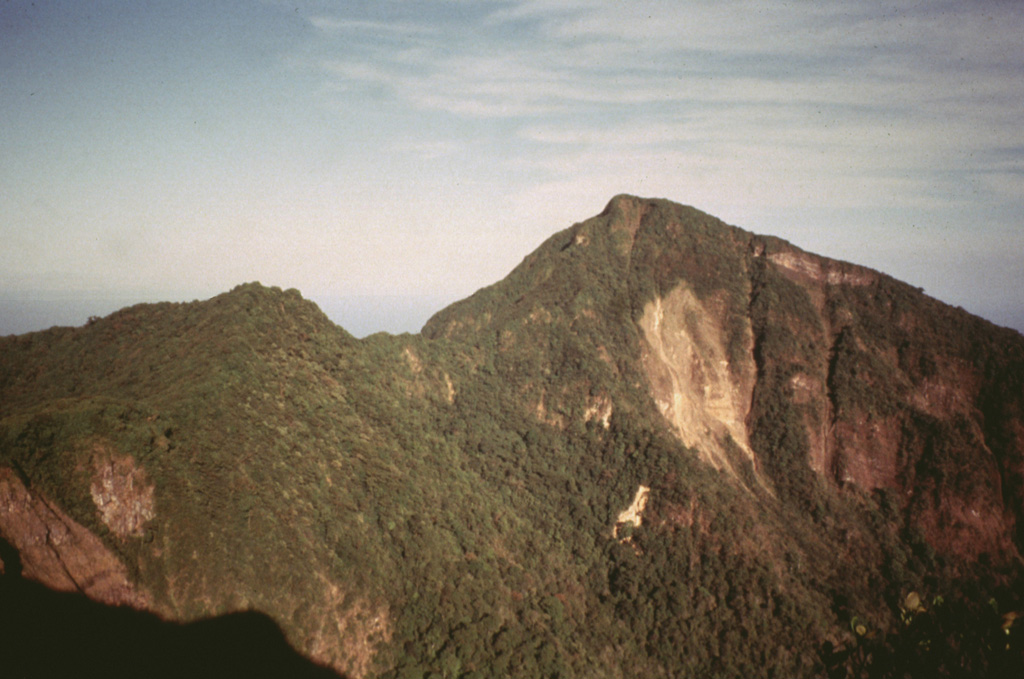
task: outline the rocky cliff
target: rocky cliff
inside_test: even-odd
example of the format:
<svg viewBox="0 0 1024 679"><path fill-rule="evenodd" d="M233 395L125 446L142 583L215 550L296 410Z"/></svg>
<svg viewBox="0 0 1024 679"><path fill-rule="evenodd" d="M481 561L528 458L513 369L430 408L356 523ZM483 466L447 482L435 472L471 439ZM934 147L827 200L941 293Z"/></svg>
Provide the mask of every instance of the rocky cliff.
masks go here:
<svg viewBox="0 0 1024 679"><path fill-rule="evenodd" d="M892 492L937 549L974 560L984 553L1002 562L1020 559L1016 521L1022 504L1022 357L1020 336L945 305L879 272L807 253L781 240L753 235L684 206L620 195L598 216L554 237L502 283L442 312L425 327L426 336L513 335L517 325L552 324L551 306L562 306L559 331L582 337L621 338L619 346L593 345L580 349L592 355L615 356L626 363L618 372L629 374L675 435L709 465L771 491L803 493L808 487ZM526 302L546 309L516 312Z"/></svg>

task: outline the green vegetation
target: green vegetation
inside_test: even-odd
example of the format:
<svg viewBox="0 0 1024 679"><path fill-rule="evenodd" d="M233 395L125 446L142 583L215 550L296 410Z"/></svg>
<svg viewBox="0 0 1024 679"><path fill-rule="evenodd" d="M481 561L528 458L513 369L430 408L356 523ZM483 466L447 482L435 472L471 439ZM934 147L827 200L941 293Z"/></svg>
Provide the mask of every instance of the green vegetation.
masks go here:
<svg viewBox="0 0 1024 679"><path fill-rule="evenodd" d="M927 522L951 496L964 506L986 497L1020 519L1024 476L1018 428L1024 416L1024 342L882 276L862 287L806 283L773 263L769 256L796 250L782 241L752 236L689 207L626 198L596 217L553 236L504 280L437 314L418 336L352 338L296 292L248 284L206 302L136 306L79 327L0 339L0 467L10 467L102 538L166 614L185 619L249 608L268 614L304 653L361 639L377 651L369 673L386 677L736 677L910 676L961 676L930 651L949 641L958 605L998 596L998 616L1021 610L1016 560L1019 535L962 563L936 547ZM757 373L747 426L758 463L739 481L708 466L671 434L650 396L638 321L649 303L683 285L720 318L731 368L752 360ZM899 487L859 488L811 467L814 432L862 422L895 422ZM156 513L142 537L118 538L101 522L89 493L97 449L131 455L155 486ZM979 377L969 405L949 414L916 394L953 369ZM1005 653L988 636L980 643L963 635L955 651L979 668L1021 667L1018 638ZM612 530L641 484L652 488L641 525ZM905 616L909 591L929 592L949 603ZM794 398L797 378L822 386L820 399ZM965 604L981 634L996 621L982 609ZM355 667L348 651L324 656L339 667Z"/></svg>

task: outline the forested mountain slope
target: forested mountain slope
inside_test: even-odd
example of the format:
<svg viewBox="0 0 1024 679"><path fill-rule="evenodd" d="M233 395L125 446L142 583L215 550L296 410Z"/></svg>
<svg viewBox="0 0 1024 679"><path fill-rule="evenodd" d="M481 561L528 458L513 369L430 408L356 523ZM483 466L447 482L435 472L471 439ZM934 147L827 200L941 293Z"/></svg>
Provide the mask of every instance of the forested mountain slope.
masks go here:
<svg viewBox="0 0 1024 679"><path fill-rule="evenodd" d="M671 202L618 196L601 214L553 236L502 281L435 315L419 335L352 337L297 293L248 284L206 302L133 306L87 325L0 339L0 558L5 564L0 596L12 602L32 581L185 623L244 610L268 616L298 653L345 676L438 677L842 676L863 670L882 676L961 676L1024 669L1018 624L1024 500L1024 338L939 302L879 272L812 255L776 238L757 236ZM38 635L60 634L39 622Z"/></svg>

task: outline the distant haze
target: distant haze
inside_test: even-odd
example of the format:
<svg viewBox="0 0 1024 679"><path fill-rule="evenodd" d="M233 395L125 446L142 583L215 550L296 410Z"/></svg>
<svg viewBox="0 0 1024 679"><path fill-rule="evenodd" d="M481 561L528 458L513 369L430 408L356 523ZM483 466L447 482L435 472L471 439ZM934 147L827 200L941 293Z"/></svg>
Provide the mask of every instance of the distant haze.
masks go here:
<svg viewBox="0 0 1024 679"><path fill-rule="evenodd" d="M408 332L417 333L431 316L454 300L428 296L381 296L364 295L348 297L335 297L313 300L330 319L358 338L382 331L397 334ZM82 326L93 316L102 317L122 308L145 302L166 301L191 301L170 296L165 300L155 298L107 297L37 295L18 298L0 298L0 336L32 332L56 326Z"/></svg>
<svg viewBox="0 0 1024 679"><path fill-rule="evenodd" d="M806 250L876 268L1000 324L1024 330L1024 125L1024 9L1016 1L828 3L530 0L329 2L322 0L147 1L7 0L0 13L0 335L75 323L137 301L205 299L249 280L300 290L355 335L414 330L434 311L500 279L548 235L596 214L615 193L667 197L757 233L781 236Z"/></svg>

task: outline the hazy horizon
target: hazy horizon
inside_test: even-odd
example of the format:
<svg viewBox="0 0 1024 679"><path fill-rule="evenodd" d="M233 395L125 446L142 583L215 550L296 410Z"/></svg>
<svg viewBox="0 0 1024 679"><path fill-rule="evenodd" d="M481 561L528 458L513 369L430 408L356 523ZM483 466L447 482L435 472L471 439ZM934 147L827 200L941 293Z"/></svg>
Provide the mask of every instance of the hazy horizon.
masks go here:
<svg viewBox="0 0 1024 679"><path fill-rule="evenodd" d="M194 296L183 293L120 295L44 291L13 298L0 293L0 337L47 330L53 327L76 327L85 325L91 317L104 317L124 308L140 304L166 302L184 303L208 299L213 296ZM429 318L450 305L465 298L452 299L445 296L428 294L392 295L310 296L300 290L304 298L313 301L330 320L357 338L363 338L379 332L394 334L410 333L417 334ZM1011 328L1024 335L1024 311L1011 309L992 309L980 311L965 309L999 326Z"/></svg>
<svg viewBox="0 0 1024 679"><path fill-rule="evenodd" d="M92 316L102 318L122 309L140 304L164 302L185 303L209 299L180 294L121 296L83 294L79 296L63 293L43 293L15 298L0 296L0 336L17 335L46 330L55 327L77 327L85 325ZM431 295L364 295L312 298L303 294L304 298L312 300L331 321L355 336L361 338L380 332L395 334L418 333L430 317L454 301Z"/></svg>
<svg viewBox="0 0 1024 679"><path fill-rule="evenodd" d="M878 9L853 0L819 3L550 0L432 0L360 2L317 0L123 1L13 0L0 4L0 298L5 299L0 328L53 324L73 313L51 299L92 300L89 315L104 315L102 300L206 299L246 281L298 288L342 326L400 332L444 306L502 278L549 235L599 212L613 195L627 193L688 204L755 233L779 236L810 252L878 269L989 320L1024 331L1024 125L1024 5L996 0L969 3L897 1ZM386 312L373 299L407 300Z"/></svg>

